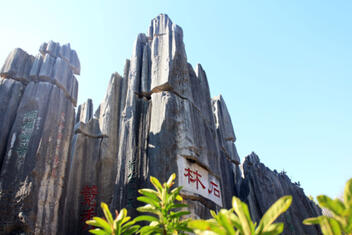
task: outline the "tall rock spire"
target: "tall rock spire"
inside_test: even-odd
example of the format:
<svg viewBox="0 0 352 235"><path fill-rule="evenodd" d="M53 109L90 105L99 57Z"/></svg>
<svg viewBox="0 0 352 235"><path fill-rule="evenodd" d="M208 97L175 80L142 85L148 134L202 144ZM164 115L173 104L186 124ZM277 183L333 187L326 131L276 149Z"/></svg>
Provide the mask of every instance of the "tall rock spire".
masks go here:
<svg viewBox="0 0 352 235"><path fill-rule="evenodd" d="M0 143L2 164L0 175L0 210L2 215L0 219L0 231L5 233L18 232L34 232L38 234L53 234L57 232L60 212L59 203L63 196L66 167L72 133L74 117L74 107L77 96L78 83L73 74L80 72L76 65L79 64L76 53L68 48L67 52L71 55L68 63L64 56L59 53L61 48L58 43L50 42L41 47L41 54L34 58L20 49L15 49L8 57L0 73L1 77L0 94L5 95L11 91L16 92L5 98L14 106L8 106L5 111L3 103L0 108L4 112L3 120L10 126L1 130Z"/></svg>

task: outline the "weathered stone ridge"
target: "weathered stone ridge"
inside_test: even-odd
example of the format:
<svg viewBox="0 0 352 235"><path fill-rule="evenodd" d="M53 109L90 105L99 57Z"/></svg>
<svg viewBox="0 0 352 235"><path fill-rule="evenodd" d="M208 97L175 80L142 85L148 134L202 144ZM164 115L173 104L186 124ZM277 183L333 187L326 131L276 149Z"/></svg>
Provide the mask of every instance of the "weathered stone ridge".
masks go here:
<svg viewBox="0 0 352 235"><path fill-rule="evenodd" d="M280 173L272 171L260 162L259 158L254 152L246 157L242 165L243 169L244 179L241 184L241 190L240 195L241 199L248 203L252 219L259 221L266 211L276 200L285 195L292 195L293 200L289 210L279 217L278 221L284 222L285 225L283 233L288 235L305 234L321 234L320 229L316 226L307 226L302 224L303 220L309 217L316 217L321 215L321 210L315 203L305 196L302 188L296 183L292 183L284 171Z"/></svg>
<svg viewBox="0 0 352 235"><path fill-rule="evenodd" d="M88 234L88 226L83 222L95 215L102 215L98 205L104 201L113 209L127 208L131 217L136 215L136 209L140 204L136 200L139 188L150 187L149 176L154 176L165 182L172 172L177 174L176 184L185 187L181 192L194 217L208 218L210 209L217 210L222 207L230 208L232 196L239 196L248 202L254 219L261 217L264 210L283 193L292 194L297 201L285 222L298 227L298 231L320 234L318 230L306 230L299 219L320 214L319 210L309 203L302 190L291 184L289 179L273 173L262 165L254 155L247 158L243 165L243 173L240 168L240 159L235 145L236 137L227 107L221 95L211 99L207 76L200 63L194 68L187 62L182 29L171 21L167 15L162 14L152 20L147 34L139 34L134 45L131 58L126 62L123 74L112 73L104 99L94 112L93 101L89 99L75 110L78 91L78 82L75 76L80 74L80 64L76 51L72 50L69 44L61 45L52 41L42 44L36 57L29 55L20 48L11 52L0 72L0 134L0 234Z"/></svg>
<svg viewBox="0 0 352 235"><path fill-rule="evenodd" d="M7 58L0 72L0 77L16 80L26 84L30 82L36 82L40 81L53 83L62 90L67 98L76 106L78 93L78 82L74 75L80 73L80 64L76 52L70 49L70 44L64 45L62 47L57 43L51 41L48 43L44 43L40 48L40 52L42 52L35 57L26 53L26 52L19 48L12 51ZM56 48L57 53L53 53L53 47ZM48 49L43 50L44 47ZM63 51L62 54L58 52ZM66 55L70 53L70 56Z"/></svg>

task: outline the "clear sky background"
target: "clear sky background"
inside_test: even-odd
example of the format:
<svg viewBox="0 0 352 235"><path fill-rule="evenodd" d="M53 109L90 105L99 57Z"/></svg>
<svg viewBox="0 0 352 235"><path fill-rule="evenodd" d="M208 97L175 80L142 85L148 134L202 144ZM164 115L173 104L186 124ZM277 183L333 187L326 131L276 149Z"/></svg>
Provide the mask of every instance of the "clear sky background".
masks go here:
<svg viewBox="0 0 352 235"><path fill-rule="evenodd" d="M215 1L180 0L176 1L157 0L95 1L48 1L9 0L1 2L0 27L0 63L2 64L12 48L20 47L32 54L36 55L40 44L51 39L63 43L70 42L72 48L77 50L81 63L81 74L79 78L79 104L91 96L95 108L103 99L111 73L116 72L122 73L125 60L131 56L133 43L138 33L147 31L151 19L162 13L167 13L173 21L183 28L188 61L193 65L200 63L206 71L212 96L222 94L229 110L237 137L236 143L241 159L253 151L257 153L265 165L272 169L285 170L292 181L299 181L307 194L315 196L323 193L335 197L341 195L346 180L352 177L352 7L352 1L310 0L285 1L281 0Z"/></svg>

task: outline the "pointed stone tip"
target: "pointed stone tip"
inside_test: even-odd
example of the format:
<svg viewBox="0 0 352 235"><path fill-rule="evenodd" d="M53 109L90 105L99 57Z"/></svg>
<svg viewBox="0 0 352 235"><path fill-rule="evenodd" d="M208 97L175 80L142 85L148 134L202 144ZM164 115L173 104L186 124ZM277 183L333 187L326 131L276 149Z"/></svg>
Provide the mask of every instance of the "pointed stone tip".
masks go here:
<svg viewBox="0 0 352 235"><path fill-rule="evenodd" d="M246 162L250 164L250 165L254 165L255 164L260 163L260 160L258 156L255 152L252 152L252 153L245 157L245 161L243 162Z"/></svg>
<svg viewBox="0 0 352 235"><path fill-rule="evenodd" d="M171 20L167 14L159 14L159 15L151 20L151 23L149 28L148 35L149 38L153 38L154 35L159 35L165 34L167 30L171 30L173 25L172 21Z"/></svg>
<svg viewBox="0 0 352 235"><path fill-rule="evenodd" d="M20 80L26 82L28 81L28 78L31 67L34 60L34 57L28 54L27 52L20 48L16 48L10 52L5 61L0 71L0 76L7 78L11 78L16 80Z"/></svg>
<svg viewBox="0 0 352 235"><path fill-rule="evenodd" d="M170 20L171 21L170 17L165 13L160 13L158 16L153 19L153 20L160 21L164 19L165 20Z"/></svg>
<svg viewBox="0 0 352 235"><path fill-rule="evenodd" d="M70 43L68 43L61 45L57 42L52 41L54 40L50 40L47 42L45 42L41 44L39 48L39 52L44 56L47 54L55 58L59 57L64 60L69 64L71 69L74 74L79 75L80 75L81 65L76 51L72 49Z"/></svg>
<svg viewBox="0 0 352 235"><path fill-rule="evenodd" d="M112 72L110 79L109 84L111 84L118 80L123 79L123 77L117 72L113 73Z"/></svg>
<svg viewBox="0 0 352 235"><path fill-rule="evenodd" d="M198 75L202 72L204 72L204 71L200 63L197 63L194 69L194 70L196 74L198 78L200 76Z"/></svg>
<svg viewBox="0 0 352 235"><path fill-rule="evenodd" d="M143 42L147 41L147 37L146 34L142 33L139 33L137 37L137 40L143 41Z"/></svg>
<svg viewBox="0 0 352 235"><path fill-rule="evenodd" d="M26 51L21 48L16 48L12 51L20 51L22 53L28 54L29 55Z"/></svg>

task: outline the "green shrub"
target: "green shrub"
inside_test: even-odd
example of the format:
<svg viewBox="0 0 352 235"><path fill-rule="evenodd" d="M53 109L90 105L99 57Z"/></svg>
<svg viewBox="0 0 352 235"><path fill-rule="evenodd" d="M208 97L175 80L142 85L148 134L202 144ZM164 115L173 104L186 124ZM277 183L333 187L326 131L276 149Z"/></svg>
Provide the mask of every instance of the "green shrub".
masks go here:
<svg viewBox="0 0 352 235"><path fill-rule="evenodd" d="M256 223L253 223L249 213L248 206L236 197L233 197L232 204L233 208L229 210L221 209L217 215L214 211L211 211L212 219L206 220L194 220L189 222L189 227L193 229L196 234L205 235L213 235L217 234L221 235L225 235L229 234L234 235L274 235L279 234L283 231L284 225L283 223L277 223L273 224L277 217L288 209L292 201L292 196L284 196L274 203L267 211L262 218L258 226L256 228Z"/></svg>
<svg viewBox="0 0 352 235"><path fill-rule="evenodd" d="M323 195L317 196L318 204L319 202L320 207L328 209L331 213L333 217L323 216L311 218L306 219L302 222L307 225L319 224L324 235L336 235L345 234L352 235L352 178L346 184L345 188L344 193L343 201L337 198L333 200L329 196Z"/></svg>
<svg viewBox="0 0 352 235"><path fill-rule="evenodd" d="M181 220L182 216L190 214L190 212L185 210L181 211L178 209L188 207L186 204L176 203L175 204L175 200L180 201L184 199L178 194L183 187L177 187L170 191L176 177L176 174L172 174L166 183L162 184L155 178L150 176L150 180L156 190L148 189L140 189L139 193L143 195L136 199L140 201L146 203L146 205L136 209L140 212L152 214L153 215L145 215L139 216L134 220L139 221L145 221L149 222L149 225L145 226L140 229L139 233L143 235L154 234L161 234L165 235L170 234L186 234L183 232L193 232L187 226L188 220Z"/></svg>
<svg viewBox="0 0 352 235"><path fill-rule="evenodd" d="M101 202L101 207L104 213L105 219L98 217L93 217L93 220L90 220L86 221L86 224L91 225L97 227L97 228L89 230L90 233L100 235L108 235L112 234L114 235L118 235L122 234L127 235L133 234L137 232L140 226L138 225L133 225L137 222L134 220L130 221L131 218L127 216L127 211L125 208L120 211L120 214L116 209L116 217L114 220L111 213L108 207L105 203Z"/></svg>

